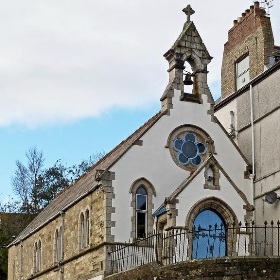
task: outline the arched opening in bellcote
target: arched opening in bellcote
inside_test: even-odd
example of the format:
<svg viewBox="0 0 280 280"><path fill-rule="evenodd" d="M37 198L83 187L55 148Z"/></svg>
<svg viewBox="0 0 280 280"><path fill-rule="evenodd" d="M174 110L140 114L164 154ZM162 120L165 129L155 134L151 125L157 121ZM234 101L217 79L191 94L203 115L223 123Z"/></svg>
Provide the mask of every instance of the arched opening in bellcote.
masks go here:
<svg viewBox="0 0 280 280"><path fill-rule="evenodd" d="M172 99L174 96L174 90L178 90L181 91L180 100L183 101L192 102L201 104L203 99L202 96L204 94L208 96L207 102L214 105L214 102L207 84L207 66L210 62L212 58L209 54L194 24L190 19L191 15L195 13L189 5L182 11L187 14L187 20L183 26L183 30L171 48L164 55L169 64L169 82L161 98L163 111L168 110L173 108L173 103Z"/></svg>

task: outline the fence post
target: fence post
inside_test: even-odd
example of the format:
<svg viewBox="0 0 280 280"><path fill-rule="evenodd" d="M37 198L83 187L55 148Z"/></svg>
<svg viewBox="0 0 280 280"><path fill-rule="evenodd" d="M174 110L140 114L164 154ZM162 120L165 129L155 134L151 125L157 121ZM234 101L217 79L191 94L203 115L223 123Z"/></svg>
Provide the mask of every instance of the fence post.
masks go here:
<svg viewBox="0 0 280 280"><path fill-rule="evenodd" d="M280 238L279 233L280 235L279 228L280 223L278 219L277 224L277 229L278 243L277 241L278 253L277 251L278 255L279 258L279 243L280 239L279 241Z"/></svg>
<svg viewBox="0 0 280 280"><path fill-rule="evenodd" d="M264 222L265 228L265 233L264 248L264 255L266 255L266 251L267 237L267 221Z"/></svg>
<svg viewBox="0 0 280 280"><path fill-rule="evenodd" d="M271 244L272 252L271 253L273 257L274 254L274 223L275 222L271 221Z"/></svg>
<svg viewBox="0 0 280 280"><path fill-rule="evenodd" d="M255 239L256 241L255 232L254 221L252 221L251 224L251 232L250 245L251 243L250 248L250 252L249 252L251 256L254 254L255 254Z"/></svg>

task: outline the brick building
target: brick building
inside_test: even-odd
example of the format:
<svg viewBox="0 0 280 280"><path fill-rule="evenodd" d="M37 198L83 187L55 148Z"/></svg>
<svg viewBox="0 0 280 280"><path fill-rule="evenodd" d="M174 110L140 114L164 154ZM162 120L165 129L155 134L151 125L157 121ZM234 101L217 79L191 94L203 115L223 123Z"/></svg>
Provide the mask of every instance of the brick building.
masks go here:
<svg viewBox="0 0 280 280"><path fill-rule="evenodd" d="M248 250L241 251L236 246L236 237L241 238L245 244L250 236L246 233L225 233L226 225L252 220L254 215L254 193L252 189L252 165L250 155L244 154L237 145L236 139L223 126L214 114L214 102L207 83L207 66L212 60L190 16L195 13L189 5L183 11L188 15L183 30L173 45L164 55L168 62L169 82L161 98L162 109L142 126L105 156L86 173L54 199L19 235L9 247L9 280L20 279L102 279L115 271L112 267L112 255L118 246L132 240L143 241L153 230L164 233L179 229L189 232L198 227L197 235L191 235L186 244L190 248L185 260L200 258L220 257L227 256L230 248L235 256L239 253L244 256L249 254ZM271 43L263 53L262 62L256 60L251 67L251 45L239 48L244 42L237 37L239 25L244 23L253 32L261 33L270 23L256 2L246 13L243 18L230 33L235 39L226 44L222 73L227 66L229 75L223 83L225 89L222 102L215 107L218 118L225 116L224 124L227 129L228 104L235 95L230 95L235 89L235 67L244 57L245 68L249 62L245 58L249 56L250 73L261 73L261 67L255 63L266 65L270 59L274 44L272 33L268 30L267 36ZM220 238L213 234L217 224L221 225ZM211 237L206 244L203 239L207 231ZM257 17L256 26L252 26L253 17ZM139 265L147 256L143 253L140 259ZM278 66L274 66L265 72L270 73ZM178 252L179 248L175 246L171 252ZM191 73L185 71L186 65L191 69ZM124 258L132 253L127 249ZM152 255L159 254L157 249ZM225 85L227 80L234 80ZM169 245L175 242L164 242ZM153 246L147 246L149 251ZM144 249L143 243L139 248ZM247 88L243 87L239 92Z"/></svg>
<svg viewBox="0 0 280 280"><path fill-rule="evenodd" d="M260 6L259 2L256 3L243 13L241 17L234 21L233 25L228 34L228 41L225 45L221 75L222 79L222 96L215 105L215 115L223 125L251 165L251 187L253 194L253 203L255 208L254 215L254 220L259 223L268 220L279 220L279 202L277 198L280 187L279 186L280 167L279 163L280 145L276 136L280 132L279 115L280 74L279 47L274 45L274 39L269 16L266 13L265 9Z"/></svg>
<svg viewBox="0 0 280 280"><path fill-rule="evenodd" d="M228 31L228 40L224 46L224 50L221 73L222 91L222 98L226 97L238 90L248 83L251 80L275 63L275 56L277 56L279 48L274 46L274 39L270 19L267 15L265 9L260 7L259 2L255 2L252 6L243 13L241 17L234 21L234 26Z"/></svg>

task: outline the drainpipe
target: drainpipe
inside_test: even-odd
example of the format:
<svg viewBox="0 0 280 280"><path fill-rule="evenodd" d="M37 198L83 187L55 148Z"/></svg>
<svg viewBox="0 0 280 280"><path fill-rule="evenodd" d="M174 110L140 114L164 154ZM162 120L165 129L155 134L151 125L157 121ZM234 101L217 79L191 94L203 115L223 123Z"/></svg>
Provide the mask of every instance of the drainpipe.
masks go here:
<svg viewBox="0 0 280 280"><path fill-rule="evenodd" d="M251 139L252 148L251 146L252 152L252 173L250 174L251 186L253 194L253 205L255 209L255 187L254 183L255 173L255 144L254 125L254 119L253 104L252 85L251 83L250 86L250 102L251 120ZM253 217L255 220L255 210L254 213Z"/></svg>
<svg viewBox="0 0 280 280"><path fill-rule="evenodd" d="M61 253L60 260L61 262L64 258L64 221L65 213L64 211L60 211L61 218L62 220L61 225L61 229L60 244L61 248L60 249ZM63 266L60 265L60 261L59 264L59 269L60 275L59 279L62 280L63 278Z"/></svg>

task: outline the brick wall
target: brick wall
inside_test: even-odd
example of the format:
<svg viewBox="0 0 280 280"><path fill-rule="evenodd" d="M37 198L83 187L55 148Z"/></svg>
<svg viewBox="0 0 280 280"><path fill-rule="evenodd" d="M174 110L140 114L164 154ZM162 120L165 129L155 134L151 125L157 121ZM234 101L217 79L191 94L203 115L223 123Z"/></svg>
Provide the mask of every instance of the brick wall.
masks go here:
<svg viewBox="0 0 280 280"><path fill-rule="evenodd" d="M252 79L264 71L264 66L268 64L270 56L273 56L274 50L274 40L271 25L270 18L265 15L265 10L260 8L258 2L255 2L253 6L246 10L239 19L234 21L234 26L228 31L228 41L224 46L224 50L221 74L222 92L222 97L224 98L236 91L236 61L246 54L249 54L250 79Z"/></svg>

